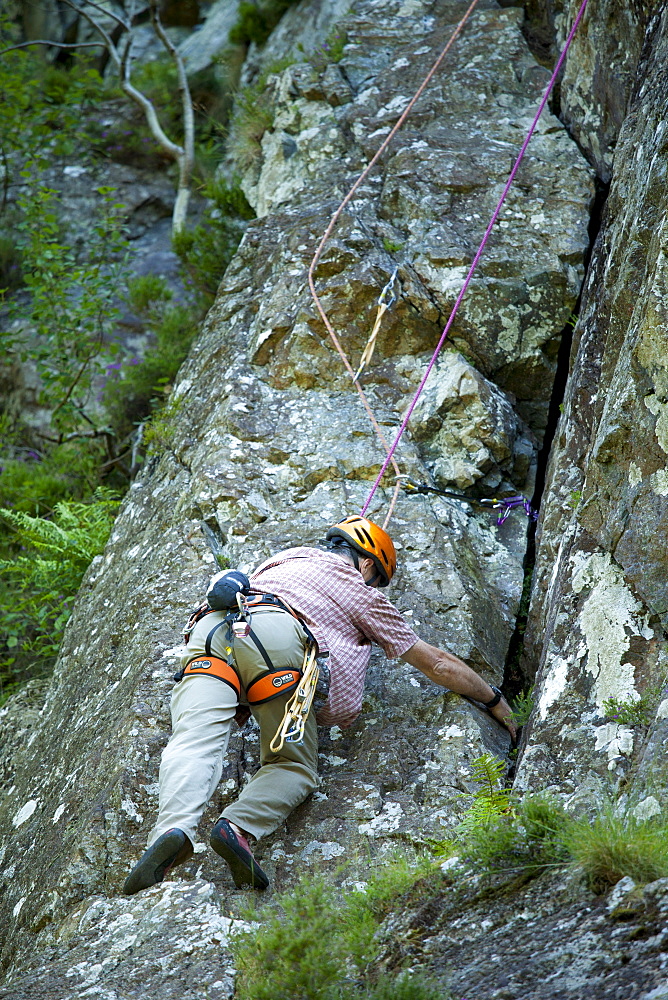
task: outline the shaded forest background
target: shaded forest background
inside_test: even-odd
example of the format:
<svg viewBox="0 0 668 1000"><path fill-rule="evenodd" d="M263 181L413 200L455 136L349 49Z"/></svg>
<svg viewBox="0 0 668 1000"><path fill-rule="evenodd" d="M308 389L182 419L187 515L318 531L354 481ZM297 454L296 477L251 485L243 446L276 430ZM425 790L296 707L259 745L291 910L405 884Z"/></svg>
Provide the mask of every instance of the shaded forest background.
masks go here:
<svg viewBox="0 0 668 1000"><path fill-rule="evenodd" d="M150 453L168 445L171 384L253 212L239 187L234 167L249 165L270 122L261 100L272 67L241 88L238 74L250 45L262 45L292 0L239 4L235 22L212 65L189 75L185 95L179 81L183 60L159 41L163 31L172 46L191 31L212 5L193 3L127 4L120 8L128 30L114 41L120 54L127 39L144 48L129 66L128 79L155 112L165 136L176 147L187 145L188 111L193 110L191 202L185 227L172 229L171 246L178 259L177 271L164 275L160 261L137 268L129 210L113 183L93 186L89 218L72 219L54 177L54 168L73 178L90 169L98 176L103 165L131 167L143 179L154 177L178 186L178 164L156 137L144 110L122 90L123 75L110 59L108 46L91 43L98 37L78 11L85 10L107 28L103 10L84 3L68 5L70 28L60 45L25 45L25 38L44 38L45 22L16 2L0 19L0 271L1 309L0 416L1 438L0 477L0 703L26 681L50 674L81 578L92 558L104 548L120 499ZM234 105L235 148L226 149ZM315 60L334 58L328 44ZM89 29L81 46L75 40L83 25Z"/></svg>

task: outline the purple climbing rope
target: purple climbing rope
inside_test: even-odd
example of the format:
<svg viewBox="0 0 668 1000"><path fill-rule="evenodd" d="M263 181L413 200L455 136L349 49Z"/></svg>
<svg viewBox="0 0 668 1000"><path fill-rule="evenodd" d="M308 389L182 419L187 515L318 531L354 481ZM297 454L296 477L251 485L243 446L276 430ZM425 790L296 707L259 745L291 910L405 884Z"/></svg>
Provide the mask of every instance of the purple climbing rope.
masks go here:
<svg viewBox="0 0 668 1000"><path fill-rule="evenodd" d="M436 348L398 432L360 513L364 516L407 426L411 416L450 330L459 307L472 278L492 230L522 161L539 119L544 109L589 1L583 0L561 54L557 62L537 112L504 188L484 235Z"/></svg>

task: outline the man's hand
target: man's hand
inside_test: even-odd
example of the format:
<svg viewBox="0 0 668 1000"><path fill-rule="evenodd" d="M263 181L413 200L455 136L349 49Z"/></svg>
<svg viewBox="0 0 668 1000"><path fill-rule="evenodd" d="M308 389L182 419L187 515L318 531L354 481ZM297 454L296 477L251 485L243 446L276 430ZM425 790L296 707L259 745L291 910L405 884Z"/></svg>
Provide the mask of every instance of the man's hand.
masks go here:
<svg viewBox="0 0 668 1000"><path fill-rule="evenodd" d="M503 696L498 704L492 708L488 709L491 714L508 729L514 745L517 740L517 727L511 720L512 710Z"/></svg>
<svg viewBox="0 0 668 1000"><path fill-rule="evenodd" d="M402 655L401 659L420 670L432 681L454 692L475 700L484 704L494 699L494 693L489 684L485 681L463 661L454 655L432 646L422 640L418 640L406 653ZM511 720L511 709L503 696L496 706L487 710L509 731L514 744L517 738L517 728Z"/></svg>

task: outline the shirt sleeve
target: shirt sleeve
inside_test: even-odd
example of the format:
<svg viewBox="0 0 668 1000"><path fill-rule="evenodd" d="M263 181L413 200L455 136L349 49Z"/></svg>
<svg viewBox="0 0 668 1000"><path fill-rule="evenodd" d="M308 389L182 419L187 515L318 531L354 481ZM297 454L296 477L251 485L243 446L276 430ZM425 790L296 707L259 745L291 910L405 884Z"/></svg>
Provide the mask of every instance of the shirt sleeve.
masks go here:
<svg viewBox="0 0 668 1000"><path fill-rule="evenodd" d="M369 595L370 599L359 616L355 623L360 630L368 639L381 647L389 659L397 658L404 654L418 641L419 637L408 625L402 615L383 594L374 589Z"/></svg>

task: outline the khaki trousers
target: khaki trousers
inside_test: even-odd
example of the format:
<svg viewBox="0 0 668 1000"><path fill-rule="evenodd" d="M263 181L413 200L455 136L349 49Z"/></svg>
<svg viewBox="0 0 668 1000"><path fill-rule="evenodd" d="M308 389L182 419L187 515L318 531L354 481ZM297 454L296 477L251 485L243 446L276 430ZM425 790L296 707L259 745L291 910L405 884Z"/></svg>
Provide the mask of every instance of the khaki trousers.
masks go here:
<svg viewBox="0 0 668 1000"><path fill-rule="evenodd" d="M236 695L230 686L214 677L202 675L186 677L177 685L171 697L172 736L162 755L159 782L159 815L148 841L149 846L168 829L178 827L195 843L197 826L207 804L220 780L233 717L238 704ZM269 750L291 695L281 695L273 700L250 708L260 728L261 767L241 791L238 800L223 811L223 816L257 838L273 832L297 805L304 801L319 785L317 770L318 752L315 713L309 713L303 744L285 743L278 755ZM304 634L291 616L281 612L253 614L253 628L277 668L301 665L304 646ZM267 667L253 643L244 640L235 644L236 667L244 689ZM212 640L212 652L228 660L221 628ZM198 637L194 633L188 648L198 653Z"/></svg>

